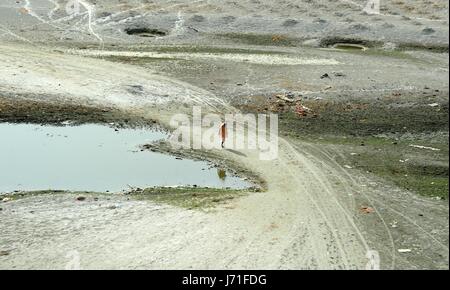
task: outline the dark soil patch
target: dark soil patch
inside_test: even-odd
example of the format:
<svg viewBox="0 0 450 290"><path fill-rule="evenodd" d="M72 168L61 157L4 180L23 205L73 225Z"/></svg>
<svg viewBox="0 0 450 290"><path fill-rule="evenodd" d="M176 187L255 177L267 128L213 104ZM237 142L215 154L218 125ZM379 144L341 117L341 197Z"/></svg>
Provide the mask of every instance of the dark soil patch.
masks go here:
<svg viewBox="0 0 450 290"><path fill-rule="evenodd" d="M291 100L273 96L252 98L239 107L243 112L264 113L274 112L278 114L280 134L287 137L326 146L330 144L338 146L339 150L346 158L338 161L342 166L347 165L365 172L377 175L403 188L425 196L438 197L444 199L448 199L448 136L449 124L449 104L446 93L428 89L427 94L418 93L414 96L407 94L396 93L372 99L347 98L329 100L321 99L307 99L297 96ZM436 151L414 148L411 144L433 147L441 151ZM296 106L305 106L304 114L299 114Z"/></svg>
<svg viewBox="0 0 450 290"><path fill-rule="evenodd" d="M138 27L135 27L131 28L126 28L125 31L128 35L137 35L143 37L149 37L162 36L166 36L167 34L167 32L162 30L152 28Z"/></svg>
<svg viewBox="0 0 450 290"><path fill-rule="evenodd" d="M116 127L141 126L155 126L155 121L144 119L113 108L100 108L76 105L69 103L50 103L37 100L23 99L19 97L10 98L0 96L0 122L19 123L47 124L56 125L60 125L64 122L70 122L71 125L79 125L89 123L114 123Z"/></svg>

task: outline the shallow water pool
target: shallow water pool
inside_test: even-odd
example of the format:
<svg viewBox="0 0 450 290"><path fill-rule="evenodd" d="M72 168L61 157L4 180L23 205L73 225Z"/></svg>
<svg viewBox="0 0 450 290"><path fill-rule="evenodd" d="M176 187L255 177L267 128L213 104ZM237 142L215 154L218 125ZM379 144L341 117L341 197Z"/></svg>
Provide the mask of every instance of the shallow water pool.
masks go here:
<svg viewBox="0 0 450 290"><path fill-rule="evenodd" d="M222 188L228 187L238 189L247 188L252 185L238 177L231 176L224 171L210 166L207 162L188 160L179 160L172 156L146 151L140 151L139 146L166 137L165 133L144 129L121 129L117 131L113 128L106 126L93 124L77 126L43 126L32 124L18 124L0 123L0 192L40 190L58 190L110 192L128 190L132 187L138 187L188 185Z"/></svg>

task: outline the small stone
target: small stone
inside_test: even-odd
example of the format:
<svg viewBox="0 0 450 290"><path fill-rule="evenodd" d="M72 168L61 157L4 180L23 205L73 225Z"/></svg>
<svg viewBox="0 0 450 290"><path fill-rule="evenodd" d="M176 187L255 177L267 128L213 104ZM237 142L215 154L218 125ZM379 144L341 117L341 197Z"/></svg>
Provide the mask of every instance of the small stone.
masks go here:
<svg viewBox="0 0 450 290"><path fill-rule="evenodd" d="M78 201L85 201L86 199L86 197L82 196L80 196L75 199Z"/></svg>

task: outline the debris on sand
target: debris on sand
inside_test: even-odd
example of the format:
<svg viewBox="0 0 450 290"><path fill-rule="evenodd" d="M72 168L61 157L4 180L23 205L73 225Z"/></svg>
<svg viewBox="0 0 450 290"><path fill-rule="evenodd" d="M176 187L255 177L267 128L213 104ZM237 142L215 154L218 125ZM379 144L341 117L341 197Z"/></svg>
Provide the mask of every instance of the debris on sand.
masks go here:
<svg viewBox="0 0 450 290"><path fill-rule="evenodd" d="M11 198L6 197L2 199L2 202L8 202L12 200Z"/></svg>
<svg viewBox="0 0 450 290"><path fill-rule="evenodd" d="M23 7L19 9L19 13L21 13L23 15L29 14L29 10Z"/></svg>
<svg viewBox="0 0 450 290"><path fill-rule="evenodd" d="M4 250L0 250L0 256L6 256L10 254L10 251Z"/></svg>
<svg viewBox="0 0 450 290"><path fill-rule="evenodd" d="M299 102L298 102L295 108L295 110L296 114L300 117L304 117L308 115L307 114L312 112L313 111L309 108L305 106L304 106Z"/></svg>
<svg viewBox="0 0 450 290"><path fill-rule="evenodd" d="M428 104L428 106L433 107L437 107L440 105L437 103L431 103L433 104Z"/></svg>
<svg viewBox="0 0 450 290"><path fill-rule="evenodd" d="M401 253L409 253L413 251L410 249L398 249L398 252Z"/></svg>
<svg viewBox="0 0 450 290"><path fill-rule="evenodd" d="M294 95L291 93L287 93L285 94L280 94L276 95L277 98L284 101L291 103L294 102Z"/></svg>
<svg viewBox="0 0 450 290"><path fill-rule="evenodd" d="M360 208L360 212L363 213L367 214L372 213L374 212L374 208L367 206L361 206Z"/></svg>
<svg viewBox="0 0 450 290"><path fill-rule="evenodd" d="M423 149L435 151L440 151L440 149L436 148L430 147L419 145L414 145L412 144L408 146L420 149Z"/></svg>

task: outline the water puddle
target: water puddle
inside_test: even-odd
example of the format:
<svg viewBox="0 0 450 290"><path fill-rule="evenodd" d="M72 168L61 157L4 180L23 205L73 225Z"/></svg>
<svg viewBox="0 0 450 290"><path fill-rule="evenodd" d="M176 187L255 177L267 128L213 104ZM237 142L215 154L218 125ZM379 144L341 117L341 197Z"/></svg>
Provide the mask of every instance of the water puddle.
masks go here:
<svg viewBox="0 0 450 290"><path fill-rule="evenodd" d="M365 46L357 44L339 43L334 45L333 44L333 48L341 50L352 51L364 51L368 49Z"/></svg>
<svg viewBox="0 0 450 290"><path fill-rule="evenodd" d="M58 190L110 192L129 190L130 186L143 188L153 186L193 185L208 187L241 189L252 186L251 184L220 169L213 168L206 162L176 159L172 156L146 151L139 151L139 145L165 138L165 133L143 129L121 129L117 131L111 127L93 124L77 126L43 126L32 124L16 124L0 123L0 192L11 192L17 190Z"/></svg>

